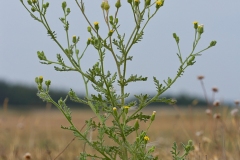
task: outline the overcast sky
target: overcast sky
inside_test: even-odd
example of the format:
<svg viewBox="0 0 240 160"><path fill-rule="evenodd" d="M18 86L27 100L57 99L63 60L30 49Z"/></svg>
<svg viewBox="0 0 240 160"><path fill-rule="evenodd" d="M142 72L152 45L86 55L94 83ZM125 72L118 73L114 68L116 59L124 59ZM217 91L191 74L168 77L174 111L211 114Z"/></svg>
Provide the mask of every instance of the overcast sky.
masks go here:
<svg viewBox="0 0 240 160"><path fill-rule="evenodd" d="M217 45L203 53L202 57L197 57L195 65L187 69L183 76L176 82L168 92L176 94L181 93L186 93L199 96L204 96L200 83L197 79L197 75L204 75L204 80L209 97L211 96L211 87L218 87L219 91L216 96L220 100L225 100L233 101L240 98L240 13L239 8L240 4L239 0L226 1L220 0L203 0L199 1L187 0L165 0L165 4L151 22L146 29L144 38L139 44L135 46L130 54L134 56L133 60L128 66L128 70L127 75L133 74L137 74L149 77L148 82L142 82L128 86L127 91L135 93L142 92L150 93L156 91L151 77L156 76L160 81L175 76L179 63L177 56L177 47L171 33L176 32L180 38L180 44L183 56L187 56L191 50L192 43L194 36L193 21L197 21L204 26L205 31L203 35L197 50L207 47L212 40L217 40ZM0 11L1 15L0 42L0 79L13 83L27 84L33 86L35 77L41 75L46 79L52 80L52 87L56 88L65 89L72 88L78 92L85 90L80 76L75 73L56 72L53 67L40 64L36 54L37 51L44 51L49 60L56 60L56 53L62 53L53 41L47 36L46 31L41 24L31 18L29 14L23 7L19 1L11 0L1 1ZM86 41L89 36L86 30L88 25L84 20L76 5L74 0L69 0L67 5L71 7L72 11L69 17L70 27L70 35L77 35L81 37L80 44L80 50L84 48ZM59 41L66 45L65 36L63 26L58 18L63 15L60 0L49 0L50 4L47 15L49 22L53 29L57 32ZM122 7L119 12L120 31L128 36L133 27L133 17L128 3L122 0ZM106 26L103 21L103 16L100 8L101 0L85 0L86 13L87 13L91 22L100 21L100 30L103 31ZM83 68L86 70L93 65L97 58L94 50L90 48L83 60ZM107 66L111 71L116 71L112 57L106 56ZM109 0L111 5L110 11L113 15L115 1Z"/></svg>

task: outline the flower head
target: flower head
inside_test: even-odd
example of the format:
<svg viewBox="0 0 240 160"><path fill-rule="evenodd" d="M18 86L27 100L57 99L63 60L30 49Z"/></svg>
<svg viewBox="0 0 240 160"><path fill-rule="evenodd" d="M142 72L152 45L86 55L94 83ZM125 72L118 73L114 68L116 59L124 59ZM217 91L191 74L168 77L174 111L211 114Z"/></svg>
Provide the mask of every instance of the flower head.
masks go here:
<svg viewBox="0 0 240 160"><path fill-rule="evenodd" d="M124 109L129 109L131 107L127 106L124 106Z"/></svg>
<svg viewBox="0 0 240 160"><path fill-rule="evenodd" d="M145 136L144 139L145 141L149 141L151 139L147 136Z"/></svg>
<svg viewBox="0 0 240 160"><path fill-rule="evenodd" d="M217 107L220 105L220 102L217 100L212 104Z"/></svg>
<svg viewBox="0 0 240 160"><path fill-rule="evenodd" d="M218 88L217 87L213 87L212 90L214 92L218 92Z"/></svg>
<svg viewBox="0 0 240 160"><path fill-rule="evenodd" d="M204 77L203 75L199 75L197 78L199 79L197 80L201 80L205 78Z"/></svg>

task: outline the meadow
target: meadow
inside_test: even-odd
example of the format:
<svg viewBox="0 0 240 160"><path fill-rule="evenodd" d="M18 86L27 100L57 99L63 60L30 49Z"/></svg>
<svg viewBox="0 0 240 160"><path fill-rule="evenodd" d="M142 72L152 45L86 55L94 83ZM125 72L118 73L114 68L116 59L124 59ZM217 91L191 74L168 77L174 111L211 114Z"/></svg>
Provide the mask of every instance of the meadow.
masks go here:
<svg viewBox="0 0 240 160"><path fill-rule="evenodd" d="M213 113L206 112L207 106L197 107L192 105L184 108L175 106L159 107L154 108L156 111L156 119L153 123L148 134L150 138L149 144L146 146L149 147L155 145L157 149L154 154L159 156L159 160L172 160L171 153L170 153L173 142L176 141L181 150L181 142L186 143L189 139L193 140L195 148L193 152L186 158L190 160L239 160L240 156L239 123L239 119L236 113L231 112L231 108L221 106L213 108ZM61 129L61 124L64 126L69 126L66 120L59 111L51 108L51 106L47 106L46 109L31 111L23 111L3 110L1 107L0 114L0 160L20 160L24 159L45 160L51 160L55 159L60 160L77 160L80 152L85 149L89 152L95 153L94 151L87 147L80 141L74 138L73 134L70 131ZM86 120L94 116L90 110L74 110L72 114L75 123L78 124L79 130L83 127ZM97 132L93 131L90 137L94 142ZM151 108L143 112L151 114L153 110ZM148 122L141 124L142 128L146 127ZM106 140L106 143L113 143ZM129 139L131 142L131 135Z"/></svg>

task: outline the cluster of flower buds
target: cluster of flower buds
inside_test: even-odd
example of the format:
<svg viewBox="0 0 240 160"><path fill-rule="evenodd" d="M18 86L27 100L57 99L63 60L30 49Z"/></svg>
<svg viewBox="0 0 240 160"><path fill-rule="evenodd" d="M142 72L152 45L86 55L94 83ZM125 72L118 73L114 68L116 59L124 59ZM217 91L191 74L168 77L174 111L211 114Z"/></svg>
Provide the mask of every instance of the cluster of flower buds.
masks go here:
<svg viewBox="0 0 240 160"><path fill-rule="evenodd" d="M158 9L164 5L164 0L156 0L156 9Z"/></svg>
<svg viewBox="0 0 240 160"><path fill-rule="evenodd" d="M43 80L43 76L40 76L35 78L35 82L36 82L38 86L38 90L41 91L43 90L42 86ZM46 85L48 89L51 84L51 82L52 81L49 80L45 81L45 85Z"/></svg>
<svg viewBox="0 0 240 160"><path fill-rule="evenodd" d="M103 0L102 5L101 3L101 8L106 11L108 11L110 7L109 2L108 4L108 0Z"/></svg>

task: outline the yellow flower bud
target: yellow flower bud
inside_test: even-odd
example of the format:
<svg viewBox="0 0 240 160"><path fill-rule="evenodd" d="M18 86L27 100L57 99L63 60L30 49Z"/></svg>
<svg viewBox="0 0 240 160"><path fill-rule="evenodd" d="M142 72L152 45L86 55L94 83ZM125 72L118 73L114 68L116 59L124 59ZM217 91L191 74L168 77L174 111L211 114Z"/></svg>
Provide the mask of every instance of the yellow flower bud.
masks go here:
<svg viewBox="0 0 240 160"><path fill-rule="evenodd" d="M39 83L42 83L43 81L43 76L39 76Z"/></svg>
<svg viewBox="0 0 240 160"><path fill-rule="evenodd" d="M112 36L112 35L114 31L112 30L110 30L108 34L108 36Z"/></svg>
<svg viewBox="0 0 240 160"><path fill-rule="evenodd" d="M117 117L118 113L117 112L117 108L115 107L113 107L113 115Z"/></svg>
<svg viewBox="0 0 240 160"><path fill-rule="evenodd" d="M163 6L164 1L162 0L156 0L156 8L158 9L162 6Z"/></svg>
<svg viewBox="0 0 240 160"><path fill-rule="evenodd" d="M99 30L99 22L95 21L97 22L94 22L94 28L97 30Z"/></svg>
<svg viewBox="0 0 240 160"><path fill-rule="evenodd" d="M88 46L91 42L91 38L88 38L87 43Z"/></svg>
<svg viewBox="0 0 240 160"><path fill-rule="evenodd" d="M140 4L140 0L134 0L134 4L137 6Z"/></svg>
<svg viewBox="0 0 240 160"><path fill-rule="evenodd" d="M75 34L72 38L72 42L75 43L77 42L77 39Z"/></svg>
<svg viewBox="0 0 240 160"><path fill-rule="evenodd" d="M199 22L195 21L192 23L194 24L194 28L197 29L198 27L198 23Z"/></svg>
<svg viewBox="0 0 240 160"><path fill-rule="evenodd" d="M129 106L125 106L123 107L124 109L125 114L128 114L128 111L130 107Z"/></svg>

